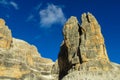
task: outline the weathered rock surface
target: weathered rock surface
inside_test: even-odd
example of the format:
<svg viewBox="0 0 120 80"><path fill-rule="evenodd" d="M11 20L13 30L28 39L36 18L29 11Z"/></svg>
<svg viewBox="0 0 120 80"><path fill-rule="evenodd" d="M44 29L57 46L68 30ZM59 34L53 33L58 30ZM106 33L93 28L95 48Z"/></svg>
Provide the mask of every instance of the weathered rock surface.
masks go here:
<svg viewBox="0 0 120 80"><path fill-rule="evenodd" d="M116 64L111 62L111 64L113 68L111 70L107 71L74 71L70 73L64 77L63 78L62 80L119 80L120 78L120 65Z"/></svg>
<svg viewBox="0 0 120 80"><path fill-rule="evenodd" d="M12 41L12 37L11 32L5 24L5 21L2 19L0 19L0 48L2 48L9 49Z"/></svg>
<svg viewBox="0 0 120 80"><path fill-rule="evenodd" d="M105 76L103 79L104 80L119 80L120 78L120 69L116 67L112 64L111 63L108 58L106 49L103 36L101 32L101 28L96 19L91 13L86 14L85 12L83 15L82 13L81 22L82 20L81 26L76 17L70 17L64 26L63 30L64 40L61 46L60 51L58 58L59 76L59 80L63 79L64 80L86 80L84 79L90 80L88 79L93 80L97 79L98 80L102 80L100 76L98 75L97 74L97 72ZM106 77L110 75L114 75L109 78ZM91 75L90 78L86 74ZM96 75L95 75L94 79L92 79L95 73ZM113 73L117 73L117 75L115 74ZM116 76L116 78L113 77ZM112 77L114 78L111 78Z"/></svg>
<svg viewBox="0 0 120 80"><path fill-rule="evenodd" d="M102 70L106 71L111 69L111 65L108 58L105 45L103 36L101 32L100 26L97 21L93 15L89 13L87 14L84 13L82 16L82 25L81 25L84 30L80 36L81 38L80 49L80 53L82 60L82 69L91 71L95 70L99 71L97 70ZM86 65L88 66L83 66Z"/></svg>
<svg viewBox="0 0 120 80"><path fill-rule="evenodd" d="M12 36L11 32L5 24L5 21L2 19L0 19L0 80L119 80L120 78L120 65L115 63L110 62L109 58L108 58L104 40L104 38L101 32L101 28L95 17L90 13L86 13L82 14L81 19L82 23L80 24L77 19L76 17L72 16L65 24L63 30L64 39L61 45L60 50L58 57L58 60L56 60L55 64L52 60L41 57L41 56L34 45L31 45L24 41L19 39L12 38Z"/></svg>
<svg viewBox="0 0 120 80"><path fill-rule="evenodd" d="M0 41L0 80L52 80L53 78L51 74L52 66L55 63L53 62L52 61L52 60L44 58L42 58L38 52L36 47L32 45L31 45L26 42L25 41L13 38L12 38L10 30L5 26L5 24L4 20L0 19L0 38L1 36Z"/></svg>
<svg viewBox="0 0 120 80"><path fill-rule="evenodd" d="M13 42L12 45L9 50L4 50L0 49L0 80L6 79L15 80L51 80L52 78L51 71L53 63L52 60L43 58L40 56L35 46L31 45L30 45L24 41L22 40L20 40L13 38Z"/></svg>

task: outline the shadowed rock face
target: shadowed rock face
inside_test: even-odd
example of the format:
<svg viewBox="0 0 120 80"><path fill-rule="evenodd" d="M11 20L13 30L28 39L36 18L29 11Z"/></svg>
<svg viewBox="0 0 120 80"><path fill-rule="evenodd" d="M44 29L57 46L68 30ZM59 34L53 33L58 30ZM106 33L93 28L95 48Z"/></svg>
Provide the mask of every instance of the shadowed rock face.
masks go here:
<svg viewBox="0 0 120 80"><path fill-rule="evenodd" d="M22 40L13 38L11 32L5 24L5 21L2 19L0 19L0 80L119 80L120 78L120 67L118 64L112 63L110 62L106 51L103 35L102 35L100 26L95 18L92 14L88 13L83 13L81 19L82 23L80 24L77 19L77 18L73 16L68 19L63 28L63 31L64 39L60 48L60 51L58 56L58 60L54 63L52 60L44 58L41 57L35 46L31 45L26 42Z"/></svg>
<svg viewBox="0 0 120 80"><path fill-rule="evenodd" d="M102 35L100 26L97 21L95 17L92 14L88 13L89 14L84 13L83 15L82 13L81 22L82 20L81 26L76 17L70 17L64 26L63 30L64 40L62 44L61 49L59 55L58 61L59 67L59 76L61 80L65 75L66 75L72 72L77 71L108 71L112 69L112 66L108 58L104 41L103 35Z"/></svg>

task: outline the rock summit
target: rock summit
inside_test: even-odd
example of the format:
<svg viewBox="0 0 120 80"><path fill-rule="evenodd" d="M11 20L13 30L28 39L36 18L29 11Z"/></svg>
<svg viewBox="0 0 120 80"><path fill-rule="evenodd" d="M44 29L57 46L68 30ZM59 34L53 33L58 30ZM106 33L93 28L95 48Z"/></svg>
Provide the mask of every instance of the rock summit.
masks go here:
<svg viewBox="0 0 120 80"><path fill-rule="evenodd" d="M63 29L63 33L64 39L60 47L60 51L58 55L58 59L54 63L52 60L45 58L42 57L35 46L28 43L22 40L14 38L12 36L11 30L6 25L4 20L0 18L0 80L120 80L120 65L112 62L109 59L106 48L104 38L101 31L101 28L98 22L94 16L90 13L86 13L82 14L81 19L82 23L79 23L76 17L72 16L70 17L64 25Z"/></svg>

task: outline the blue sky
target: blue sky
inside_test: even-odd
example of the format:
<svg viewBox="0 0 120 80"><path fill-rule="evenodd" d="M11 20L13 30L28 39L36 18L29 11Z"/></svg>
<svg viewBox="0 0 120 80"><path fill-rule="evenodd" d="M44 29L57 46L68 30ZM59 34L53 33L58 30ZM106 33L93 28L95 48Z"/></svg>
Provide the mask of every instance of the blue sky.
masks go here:
<svg viewBox="0 0 120 80"><path fill-rule="evenodd" d="M12 33L13 37L24 40L31 44L35 45L38 49L38 50L43 57L49 58L53 59L54 62L57 58L58 52L59 54L60 45L63 39L62 32L63 25L67 19L71 16L76 16L80 22L80 20L81 14L85 12L89 12L93 14L97 19L99 23L101 26L103 35L105 39L105 43L107 48L108 55L111 61L115 62L120 63L120 1L118 0L0 0L0 18L1 18L5 19L6 23L12 31Z"/></svg>

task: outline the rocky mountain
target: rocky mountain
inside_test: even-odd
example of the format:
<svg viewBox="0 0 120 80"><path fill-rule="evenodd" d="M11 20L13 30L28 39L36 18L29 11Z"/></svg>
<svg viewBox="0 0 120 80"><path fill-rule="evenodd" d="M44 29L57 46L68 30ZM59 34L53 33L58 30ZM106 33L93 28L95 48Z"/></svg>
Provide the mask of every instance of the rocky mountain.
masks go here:
<svg viewBox="0 0 120 80"><path fill-rule="evenodd" d="M117 64L117 65L111 62L110 61L108 57L107 52L105 45L104 38L101 32L101 28L95 17L90 13L84 13L83 15L82 13L81 19L82 23L79 23L76 17L72 16L71 16L65 24L63 28L63 31L64 39L61 45L60 51L58 56L58 60L55 64L54 67L57 69L56 71L59 71L59 73L53 71L53 73L60 75L59 76L59 80L120 80L120 65ZM60 67L58 68L55 67Z"/></svg>
<svg viewBox="0 0 120 80"><path fill-rule="evenodd" d="M51 72L52 66L54 63L52 60L44 58L42 58L38 52L36 47L33 45L31 45L26 42L25 41L13 38L12 37L11 31L8 28L5 24L5 21L2 19L0 19L0 80L49 80L54 78L51 76Z"/></svg>
<svg viewBox="0 0 120 80"><path fill-rule="evenodd" d="M90 13L86 13L82 14L81 19L82 23L79 23L76 17L72 16L71 16L65 24L63 28L63 33L64 39L60 47L60 51L58 55L58 59L54 63L52 60L45 58L41 57L40 53L36 50L38 49L33 45L28 44L28 43L22 40L13 38L10 29L5 25L5 21L2 19L0 19L0 80L120 80L120 65L115 63L111 62L108 57L107 52L105 45L104 38L101 32L101 28L95 17Z"/></svg>

